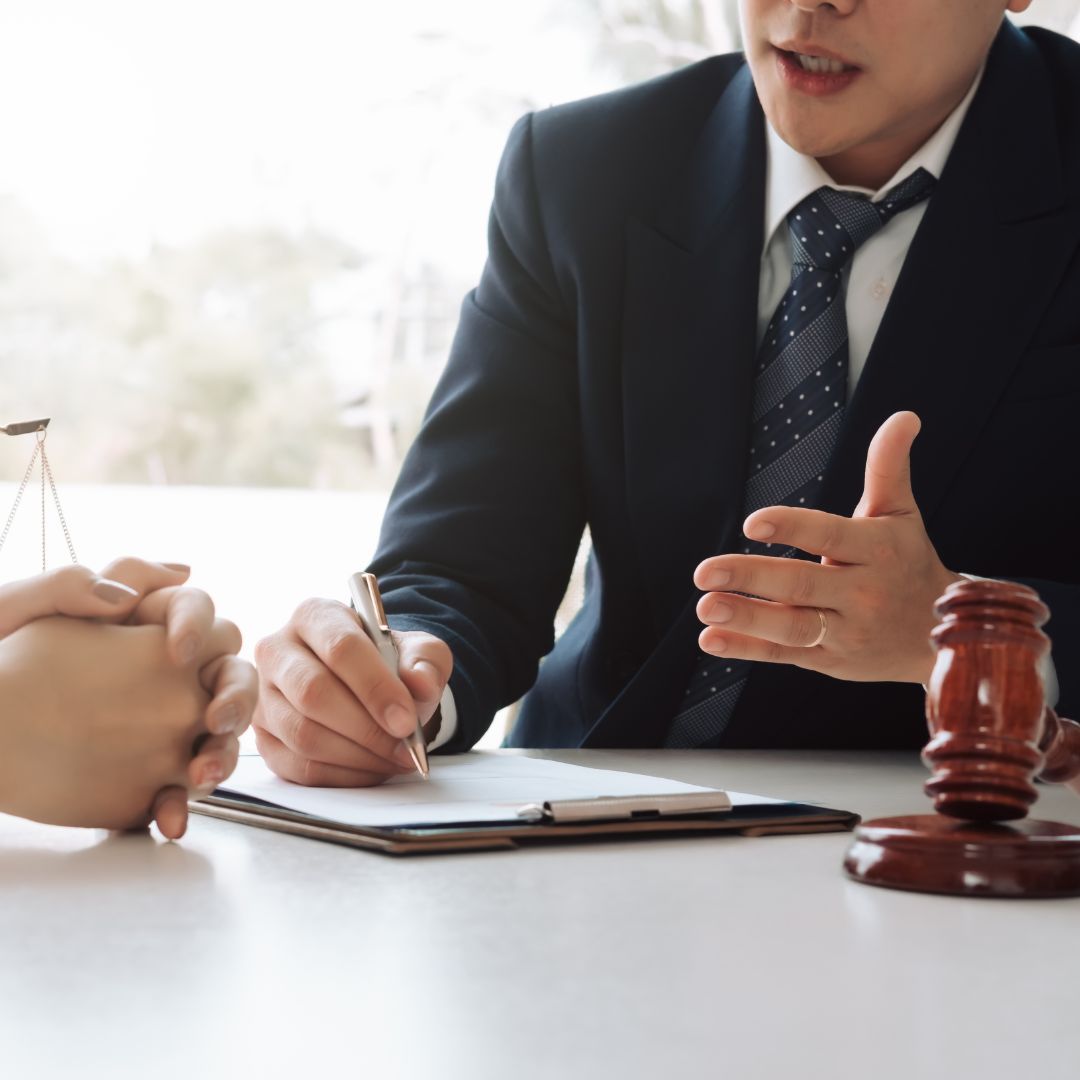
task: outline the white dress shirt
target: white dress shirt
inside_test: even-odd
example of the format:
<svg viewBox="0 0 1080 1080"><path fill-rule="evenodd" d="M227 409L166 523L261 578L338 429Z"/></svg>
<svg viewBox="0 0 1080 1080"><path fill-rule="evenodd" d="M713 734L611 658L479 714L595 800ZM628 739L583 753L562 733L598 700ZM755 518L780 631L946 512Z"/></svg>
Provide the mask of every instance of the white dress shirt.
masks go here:
<svg viewBox="0 0 1080 1080"><path fill-rule="evenodd" d="M758 343L791 281L792 262L790 238L785 217L798 203L822 186L868 195L874 203L882 200L886 193L921 167L938 180L981 79L981 72L962 101L924 145L877 191L835 183L818 161L793 149L767 124L765 248L762 256L758 313ZM913 238L927 208L925 200L895 216L858 248L844 275L849 344L848 400L856 386Z"/></svg>

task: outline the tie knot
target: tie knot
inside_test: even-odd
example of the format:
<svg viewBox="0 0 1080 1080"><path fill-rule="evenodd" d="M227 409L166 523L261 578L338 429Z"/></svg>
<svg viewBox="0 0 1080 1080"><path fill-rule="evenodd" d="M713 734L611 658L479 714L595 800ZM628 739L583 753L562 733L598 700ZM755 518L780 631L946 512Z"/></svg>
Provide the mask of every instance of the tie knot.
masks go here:
<svg viewBox="0 0 1080 1080"><path fill-rule="evenodd" d="M883 199L874 204L866 195L822 187L800 202L787 216L792 242L794 271L807 266L838 272L852 259L857 248L872 236L894 216L929 197L935 182L931 174L921 167L887 192Z"/></svg>

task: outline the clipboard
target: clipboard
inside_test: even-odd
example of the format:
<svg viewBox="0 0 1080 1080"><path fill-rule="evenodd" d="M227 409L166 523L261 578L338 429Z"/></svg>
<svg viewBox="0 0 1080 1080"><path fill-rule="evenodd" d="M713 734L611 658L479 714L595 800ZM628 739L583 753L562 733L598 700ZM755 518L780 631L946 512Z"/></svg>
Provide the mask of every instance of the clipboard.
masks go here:
<svg viewBox="0 0 1080 1080"><path fill-rule="evenodd" d="M860 821L856 813L793 802L733 806L724 791L706 793L608 797L527 804L519 809L517 821L383 827L368 827L345 824L277 806L248 796L215 793L190 804L193 813L297 836L397 856L468 851L510 850L539 844L732 834L746 836L850 831Z"/></svg>

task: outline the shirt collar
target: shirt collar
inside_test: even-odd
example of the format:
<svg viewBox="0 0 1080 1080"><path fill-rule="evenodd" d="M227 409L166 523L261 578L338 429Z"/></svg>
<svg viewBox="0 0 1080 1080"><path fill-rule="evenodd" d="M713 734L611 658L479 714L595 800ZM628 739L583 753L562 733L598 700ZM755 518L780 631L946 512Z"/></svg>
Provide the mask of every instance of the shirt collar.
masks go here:
<svg viewBox="0 0 1080 1080"><path fill-rule="evenodd" d="M869 195L872 201L879 201L892 188L921 167L938 179L943 170L967 111L982 79L981 69L964 98L936 131L896 172L882 188L875 192L863 187L837 184L815 158L800 153L788 145L766 122L766 212L765 249L769 245L776 231L784 222L789 212L801 201L822 186Z"/></svg>

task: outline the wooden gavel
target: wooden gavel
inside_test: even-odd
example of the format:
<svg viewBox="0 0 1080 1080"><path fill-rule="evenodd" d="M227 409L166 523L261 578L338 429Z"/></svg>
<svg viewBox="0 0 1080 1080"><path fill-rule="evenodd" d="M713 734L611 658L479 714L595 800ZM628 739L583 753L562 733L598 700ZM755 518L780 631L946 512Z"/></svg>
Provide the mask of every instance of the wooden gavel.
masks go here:
<svg viewBox="0 0 1080 1080"><path fill-rule="evenodd" d="M932 738L923 751L923 760L934 774L924 787L938 813L971 821L1008 821L1023 818L1038 796L1032 778L1058 783L1080 776L1080 724L1061 718L1045 704L1042 667L1051 642L1039 628L1049 619L1049 611L1033 590L1022 585L996 581L965 581L951 586L934 607L940 621L930 636L939 653L928 688L927 717Z"/></svg>
<svg viewBox="0 0 1080 1080"><path fill-rule="evenodd" d="M972 896L1021 897L1080 896L1080 827L1026 818L1038 795L1034 779L1062 783L1080 775L1080 725L1046 707L1042 668L1050 645L1041 628L1050 612L1031 588L1000 581L963 581L950 587L934 608L940 622L930 635L938 655L928 688L926 711L931 737L922 754L933 775L924 785L937 813L877 819L859 825L844 862L846 872L858 881L892 888Z"/></svg>

